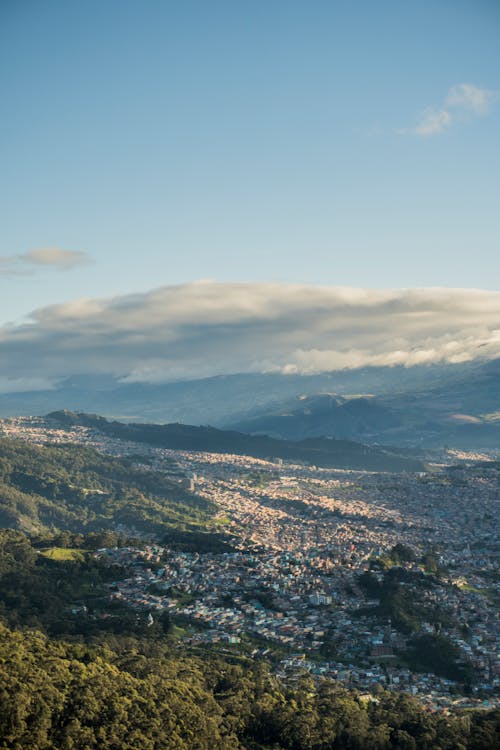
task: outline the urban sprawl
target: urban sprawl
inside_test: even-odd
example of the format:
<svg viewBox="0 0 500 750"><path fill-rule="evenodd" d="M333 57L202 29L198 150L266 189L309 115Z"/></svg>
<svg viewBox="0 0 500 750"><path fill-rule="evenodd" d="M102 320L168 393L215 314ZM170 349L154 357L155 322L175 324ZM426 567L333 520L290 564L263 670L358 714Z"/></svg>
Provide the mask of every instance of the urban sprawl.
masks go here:
<svg viewBox="0 0 500 750"><path fill-rule="evenodd" d="M150 538L129 547L99 549L94 555L111 565L125 566L128 574L109 585L109 596L136 609L150 624L165 611L183 626L182 637L189 645L246 653L271 660L278 675L293 680L304 671L374 695L381 688L417 694L431 710L450 710L459 706L500 706L500 643L497 511L500 494L499 472L495 462L476 464L478 456L450 453L426 472L393 474L327 469L236 455L169 450L113 439L85 426L63 429L40 418L18 418L1 421L2 434L41 443L83 442L111 455L140 457L141 466L172 474L189 490L214 502L218 508L216 530L231 544L225 552L178 551ZM440 633L460 652L460 659L473 670L474 678L466 695L457 681L409 667L402 656L414 636ZM405 569L398 585L427 611L444 613L440 622L422 619L416 632L407 632L380 612L380 599L362 583L365 577L381 585L392 566ZM393 559L398 547L413 554Z"/></svg>

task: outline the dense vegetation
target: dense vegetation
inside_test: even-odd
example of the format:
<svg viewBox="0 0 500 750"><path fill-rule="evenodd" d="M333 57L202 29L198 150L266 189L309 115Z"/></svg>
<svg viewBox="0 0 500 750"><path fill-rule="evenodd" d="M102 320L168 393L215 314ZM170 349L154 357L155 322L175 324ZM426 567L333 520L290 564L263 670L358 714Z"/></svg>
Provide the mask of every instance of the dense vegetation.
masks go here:
<svg viewBox="0 0 500 750"><path fill-rule="evenodd" d="M359 576L358 581L363 590L371 597L378 599L380 603L376 606L362 611L377 616L383 621L390 619L395 626L404 633L408 634L420 630L422 623L426 622L437 625L442 624L447 620L448 614L440 607L429 605L424 598L425 593L432 585L432 581L422 573L409 571L401 567L393 567L385 572L380 582L373 572L365 572Z"/></svg>
<svg viewBox="0 0 500 750"><path fill-rule="evenodd" d="M121 528L128 533L147 532L162 535L169 531L200 531L207 527L216 508L205 500L187 492L163 474L135 467L131 460L106 456L90 448L72 444L59 447L41 447L14 440L0 439L0 527L21 529L29 533L62 529L77 531Z"/></svg>
<svg viewBox="0 0 500 750"><path fill-rule="evenodd" d="M421 634L410 641L409 648L405 653L406 660L413 670L420 671L431 671L438 675L460 682L471 682L473 674L471 667L462 660L460 651L457 646L442 634L436 633L432 634Z"/></svg>
<svg viewBox="0 0 500 750"><path fill-rule="evenodd" d="M145 643L129 637L101 645L49 640L41 632L12 630L0 625L0 747L36 750L105 749L122 750L235 750L239 748L279 750L396 750L491 750L497 746L499 729L498 713L451 717L429 715L410 697L381 693L376 700L360 698L325 681L317 687L305 676L295 687L286 687L270 674L264 664L232 664L218 660L174 654L160 641Z"/></svg>
<svg viewBox="0 0 500 750"><path fill-rule="evenodd" d="M67 635L78 634L87 636L111 632L130 632L136 628L136 615L125 607L109 603L109 592L105 590L104 585L123 576L123 571L107 567L93 558L85 548L96 541L103 541L104 535L93 534L82 538L83 547L79 549L59 547L58 542L66 540L67 532L51 540L41 539L35 545L23 533L12 530L0 530L0 618L12 627L34 627L52 635L63 634ZM77 552L79 555L43 554L50 543L49 551L56 553L63 552Z"/></svg>
<svg viewBox="0 0 500 750"><path fill-rule="evenodd" d="M198 427L180 424L126 424L114 421L109 421L99 416L60 411L49 414L48 418L67 425L84 425L96 428L105 434L116 438L144 443L165 448L245 455L261 458L271 457L306 463L322 467L351 468L386 471L418 471L423 469L423 464L419 460L401 456L390 450L360 444L352 441L321 438L315 438L298 441L279 440L265 435L253 435L207 427Z"/></svg>
<svg viewBox="0 0 500 750"><path fill-rule="evenodd" d="M377 617L382 622L390 621L402 632L412 637L409 642L409 648L400 654L408 665L415 671L433 672L438 675L467 684L473 681L473 671L469 664L463 662L459 649L447 638L440 633L441 627L452 623L450 613L441 606L427 602L425 598L425 592L432 588L436 580L433 576L440 572L435 553L426 553L420 561L432 575L399 567L398 562L412 560L412 551L403 545L396 545L391 552L389 558L397 565L385 569L380 581L372 570L364 572L358 578L358 583L367 595L378 600L380 604L358 610L358 614L369 614ZM420 634L423 622L434 625L435 633Z"/></svg>

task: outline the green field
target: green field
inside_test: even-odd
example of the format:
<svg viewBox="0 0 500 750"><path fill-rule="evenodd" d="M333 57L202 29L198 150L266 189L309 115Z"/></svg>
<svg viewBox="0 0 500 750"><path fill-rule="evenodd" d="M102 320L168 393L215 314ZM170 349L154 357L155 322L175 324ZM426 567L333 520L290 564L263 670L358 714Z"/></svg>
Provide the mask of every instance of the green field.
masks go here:
<svg viewBox="0 0 500 750"><path fill-rule="evenodd" d="M48 549L42 550L40 554L49 559L59 561L84 561L84 553L82 550L74 548L53 547Z"/></svg>

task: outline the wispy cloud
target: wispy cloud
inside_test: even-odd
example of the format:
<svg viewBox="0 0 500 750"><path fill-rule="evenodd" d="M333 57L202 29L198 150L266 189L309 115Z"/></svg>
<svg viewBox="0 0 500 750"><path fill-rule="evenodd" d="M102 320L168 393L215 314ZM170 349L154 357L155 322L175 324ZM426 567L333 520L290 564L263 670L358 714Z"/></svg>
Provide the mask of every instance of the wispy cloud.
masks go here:
<svg viewBox="0 0 500 750"><path fill-rule="evenodd" d="M26 324L0 327L1 375L9 380L11 390L31 371L47 382L73 374L94 373L112 374L128 381L155 382L241 372L261 372L310 373L367 366L415 365L500 357L500 292L456 289L383 290L282 284L249 284L202 282L164 287L146 293L103 299L84 299L36 310Z"/></svg>
<svg viewBox="0 0 500 750"><path fill-rule="evenodd" d="M397 131L402 134L410 134L418 136L427 137L441 134L449 130L454 123L476 117L485 116L490 110L491 106L498 94L494 91L467 83L461 83L450 88L442 104L438 107L428 107L421 113L417 123L413 128Z"/></svg>
<svg viewBox="0 0 500 750"><path fill-rule="evenodd" d="M435 110L431 108L427 108L421 115L419 123L417 124L412 132L416 135L423 136L430 136L443 133L450 127L453 119L449 111L443 109L441 110Z"/></svg>
<svg viewBox="0 0 500 750"><path fill-rule="evenodd" d="M76 267L88 264L92 260L86 252L67 250L55 247L44 248L36 249L21 254L6 256L0 256L0 276L21 276L32 275L36 269L41 267L48 268L59 271L65 271L70 270Z"/></svg>
<svg viewBox="0 0 500 750"><path fill-rule="evenodd" d="M464 83L452 87L448 93L445 102L445 106L452 110L465 110L479 116L487 114L491 104L495 96L495 92L484 88L481 88L471 84Z"/></svg>

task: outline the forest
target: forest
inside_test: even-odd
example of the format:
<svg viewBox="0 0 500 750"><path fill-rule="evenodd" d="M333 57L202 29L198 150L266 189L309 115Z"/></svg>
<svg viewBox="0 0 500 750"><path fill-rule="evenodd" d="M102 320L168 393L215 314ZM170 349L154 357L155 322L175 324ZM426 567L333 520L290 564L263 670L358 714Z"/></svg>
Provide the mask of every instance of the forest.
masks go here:
<svg viewBox="0 0 500 750"><path fill-rule="evenodd" d="M499 713L480 712L451 716L429 714L411 697L382 692L374 698L339 689L327 680L315 685L306 675L292 685L284 685L271 674L264 662L234 664L219 658L180 653L161 638L144 640L131 636L115 636L102 642L50 639L39 631L11 629L0 624L0 747L39 750L98 750L238 750L396 750L491 750L498 746Z"/></svg>

